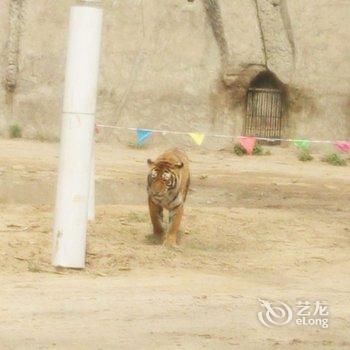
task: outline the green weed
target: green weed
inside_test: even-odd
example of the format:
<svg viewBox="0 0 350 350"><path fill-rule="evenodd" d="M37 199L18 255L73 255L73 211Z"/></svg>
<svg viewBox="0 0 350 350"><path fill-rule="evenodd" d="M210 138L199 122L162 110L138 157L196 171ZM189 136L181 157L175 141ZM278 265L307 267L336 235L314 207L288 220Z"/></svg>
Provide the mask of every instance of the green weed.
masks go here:
<svg viewBox="0 0 350 350"><path fill-rule="evenodd" d="M308 161L312 161L313 160L313 156L311 155L309 150L308 149L304 149L299 152L298 157L299 160L304 162Z"/></svg>
<svg viewBox="0 0 350 350"><path fill-rule="evenodd" d="M332 165L337 166L345 166L346 164L346 160L342 158L339 154L335 153L331 153L323 157L322 160L324 162L326 162Z"/></svg>
<svg viewBox="0 0 350 350"><path fill-rule="evenodd" d="M11 124L9 128L9 134L10 138L21 138L22 136L22 129L20 125L16 124Z"/></svg>

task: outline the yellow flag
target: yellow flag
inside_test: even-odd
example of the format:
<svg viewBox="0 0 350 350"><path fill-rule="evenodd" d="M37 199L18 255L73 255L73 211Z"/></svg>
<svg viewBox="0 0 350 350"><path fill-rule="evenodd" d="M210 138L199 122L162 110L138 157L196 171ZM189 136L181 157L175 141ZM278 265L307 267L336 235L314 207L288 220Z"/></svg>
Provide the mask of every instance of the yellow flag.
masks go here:
<svg viewBox="0 0 350 350"><path fill-rule="evenodd" d="M193 133L189 133L189 135L193 140L196 144L200 146L202 143L204 139L205 135L202 133L197 132Z"/></svg>

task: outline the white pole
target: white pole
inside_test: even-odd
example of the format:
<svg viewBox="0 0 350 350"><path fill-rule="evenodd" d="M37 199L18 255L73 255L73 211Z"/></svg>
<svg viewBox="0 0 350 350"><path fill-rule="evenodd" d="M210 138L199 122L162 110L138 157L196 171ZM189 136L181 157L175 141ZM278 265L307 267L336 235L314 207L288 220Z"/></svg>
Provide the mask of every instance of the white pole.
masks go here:
<svg viewBox="0 0 350 350"><path fill-rule="evenodd" d="M102 10L96 7L86 6L72 6L70 16L70 24L68 50L66 66L65 87L63 110L63 117L61 137L59 171L58 178L53 236L53 242L52 265L57 266L76 268L83 268L85 264L86 238L90 187L91 163L94 130L99 62L102 19Z"/></svg>
<svg viewBox="0 0 350 350"><path fill-rule="evenodd" d="M94 221L95 219L95 147L93 142L93 146L91 160L90 182L89 193L89 197L88 216L88 220L90 221Z"/></svg>

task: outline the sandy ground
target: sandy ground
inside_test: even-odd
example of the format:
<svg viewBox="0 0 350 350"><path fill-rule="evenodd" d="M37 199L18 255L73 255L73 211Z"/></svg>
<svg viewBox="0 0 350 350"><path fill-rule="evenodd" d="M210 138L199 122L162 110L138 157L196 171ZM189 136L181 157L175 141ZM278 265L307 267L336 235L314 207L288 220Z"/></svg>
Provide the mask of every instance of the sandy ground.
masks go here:
<svg viewBox="0 0 350 350"><path fill-rule="evenodd" d="M189 151L193 183L185 212L180 250L171 250L151 243L145 191L146 159L160 152L155 148L138 150L109 145L97 145L97 219L89 228L86 270L82 271L55 269L50 265L50 238L58 156L58 145L35 142L0 140L0 349L277 349L350 349L350 167L333 167L316 160L310 163L299 163L292 149L272 148L272 155L240 158L227 151L206 152L201 149ZM330 309L329 327L287 325L268 328L258 322L257 313L262 310L257 298L282 300L294 308L298 300L327 300Z"/></svg>

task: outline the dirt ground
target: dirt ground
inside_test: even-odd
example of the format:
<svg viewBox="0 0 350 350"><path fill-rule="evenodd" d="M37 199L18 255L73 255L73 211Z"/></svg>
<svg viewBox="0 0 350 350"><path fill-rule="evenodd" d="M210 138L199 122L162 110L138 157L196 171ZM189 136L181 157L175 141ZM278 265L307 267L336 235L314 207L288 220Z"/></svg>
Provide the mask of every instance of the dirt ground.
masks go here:
<svg viewBox="0 0 350 350"><path fill-rule="evenodd" d="M113 145L97 145L97 219L89 226L86 269L82 271L55 269L50 265L51 233L59 145L39 142L0 140L0 349L263 349L350 349L350 167L332 167L316 159L309 163L298 162L292 148L271 148L272 155L239 158L227 150L217 151L189 150L192 173L192 183L182 227L182 243L178 251L152 244L148 236L151 232L146 203L145 181L147 169L146 159L158 155L159 149L135 149ZM326 300L329 306L329 327L287 325L268 328L258 322L257 313L263 310L257 298L283 301L293 307L300 300Z"/></svg>

